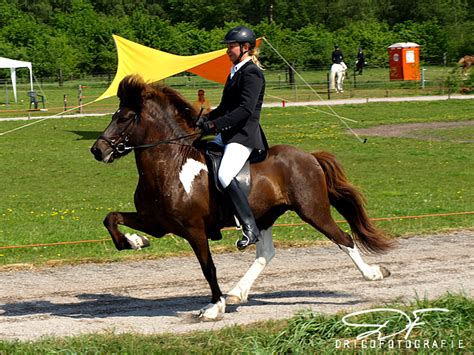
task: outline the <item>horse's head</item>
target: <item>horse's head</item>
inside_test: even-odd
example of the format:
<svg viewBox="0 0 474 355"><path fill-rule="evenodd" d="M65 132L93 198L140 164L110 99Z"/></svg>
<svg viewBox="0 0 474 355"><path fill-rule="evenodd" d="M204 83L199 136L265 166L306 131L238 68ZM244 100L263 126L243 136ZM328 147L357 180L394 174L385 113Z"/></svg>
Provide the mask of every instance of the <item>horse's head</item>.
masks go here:
<svg viewBox="0 0 474 355"><path fill-rule="evenodd" d="M134 75L125 77L120 83L117 95L120 100L119 108L113 116L109 125L93 145L91 151L97 160L110 163L116 159L127 154L138 146L143 148L143 145L152 146L154 142L189 135L194 132L194 120L195 112L191 105L175 91L168 87L146 84L141 77Z"/></svg>
<svg viewBox="0 0 474 355"><path fill-rule="evenodd" d="M137 76L128 76L121 81L117 94L120 100L120 104L119 108L113 115L110 123L103 133L99 137L91 148L92 153L98 161L102 161L106 163L111 163L116 159L127 154L132 150L128 148L133 144L136 144L137 136L141 131L139 122L142 108L142 100L145 84L141 78Z"/></svg>

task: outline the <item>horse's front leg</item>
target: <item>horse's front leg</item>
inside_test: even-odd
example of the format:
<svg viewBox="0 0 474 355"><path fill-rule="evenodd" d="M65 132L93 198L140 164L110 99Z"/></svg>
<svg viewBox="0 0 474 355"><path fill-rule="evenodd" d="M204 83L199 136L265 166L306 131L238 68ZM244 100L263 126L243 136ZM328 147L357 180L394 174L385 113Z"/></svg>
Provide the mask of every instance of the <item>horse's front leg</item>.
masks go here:
<svg viewBox="0 0 474 355"><path fill-rule="evenodd" d="M238 304L247 302L250 289L257 278L275 255L275 251L272 236L272 226L266 230L262 230L261 233L262 238L256 243L256 258L254 262L245 274L239 281L235 287L229 292L226 301L229 304Z"/></svg>
<svg viewBox="0 0 474 355"><path fill-rule="evenodd" d="M219 320L224 316L226 303L218 284L216 269L211 254L207 238L204 232L196 233L191 234L191 237L187 238L198 259L204 275L211 289L212 295L211 303L200 310L197 315L200 318L204 320Z"/></svg>
<svg viewBox="0 0 474 355"><path fill-rule="evenodd" d="M118 250L129 249L138 249L149 246L149 242L147 238L143 236L139 236L135 234L131 235L125 235L119 230L118 225L123 225L158 237L164 234L156 228L152 228L146 225L138 213L134 212L110 212L104 220L104 225L109 232L115 245Z"/></svg>

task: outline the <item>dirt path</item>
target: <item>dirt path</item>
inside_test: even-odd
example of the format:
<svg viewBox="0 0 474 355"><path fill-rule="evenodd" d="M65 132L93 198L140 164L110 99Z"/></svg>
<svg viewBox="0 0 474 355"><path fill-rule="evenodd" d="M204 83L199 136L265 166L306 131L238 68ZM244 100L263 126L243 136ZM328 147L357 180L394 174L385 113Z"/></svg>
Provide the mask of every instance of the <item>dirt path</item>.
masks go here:
<svg viewBox="0 0 474 355"><path fill-rule="evenodd" d="M210 292L195 258L176 258L128 263L88 264L31 271L0 272L0 339L33 339L46 335L62 336L104 331L149 333L178 332L220 328L227 325L251 323L259 320L285 318L302 309L310 308L316 312L331 313L369 308L371 304L398 299L412 299L416 296L434 298L448 292L461 292L474 296L474 230L453 232L449 234L402 239L398 248L387 255L366 257L367 261L381 263L391 270L393 276L380 282L365 282L347 256L334 246L300 249L278 250L274 260L257 281L248 304L241 306L228 306L224 319L217 322L196 323L190 314L209 303ZM216 255L215 260L222 290L226 292L234 285L253 260L254 250L245 253Z"/></svg>
<svg viewBox="0 0 474 355"><path fill-rule="evenodd" d="M470 127L474 125L474 120L469 121L443 122L431 122L417 123L397 124L383 125L362 129L355 129L354 132L363 136L377 136L390 137L413 138L423 140L446 140L443 138L436 136L436 131L446 129ZM469 133L469 131L464 135L461 129L457 137L453 142L460 143L472 143L474 140Z"/></svg>

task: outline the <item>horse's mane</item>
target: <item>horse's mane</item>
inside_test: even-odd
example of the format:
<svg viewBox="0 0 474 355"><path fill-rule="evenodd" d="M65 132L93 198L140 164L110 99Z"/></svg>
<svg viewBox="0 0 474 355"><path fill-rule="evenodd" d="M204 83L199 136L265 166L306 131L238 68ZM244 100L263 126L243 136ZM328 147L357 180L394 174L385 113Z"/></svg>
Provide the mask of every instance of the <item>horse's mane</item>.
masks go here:
<svg viewBox="0 0 474 355"><path fill-rule="evenodd" d="M196 112L191 103L189 102L177 91L168 86L161 84L148 84L138 75L127 75L119 84L117 95L120 100L120 105L131 109L138 113L142 111L145 100L152 99L160 103L163 108L163 112L170 112L175 116L184 120L185 125L189 127L195 127ZM170 105L172 110L168 109Z"/></svg>
<svg viewBox="0 0 474 355"><path fill-rule="evenodd" d="M120 82L117 94L120 100L120 106L130 108L140 116L147 105L147 112L148 116L155 120L163 120L167 122L170 129L171 138L186 136L195 132L196 124L195 122L197 113L193 107L180 93L166 85L158 84L148 84L138 75L128 75ZM183 159L188 156L196 154L195 146L198 146L201 138L200 135L184 139L180 143L189 143L182 145L182 151ZM156 105L147 103L150 101L156 103Z"/></svg>

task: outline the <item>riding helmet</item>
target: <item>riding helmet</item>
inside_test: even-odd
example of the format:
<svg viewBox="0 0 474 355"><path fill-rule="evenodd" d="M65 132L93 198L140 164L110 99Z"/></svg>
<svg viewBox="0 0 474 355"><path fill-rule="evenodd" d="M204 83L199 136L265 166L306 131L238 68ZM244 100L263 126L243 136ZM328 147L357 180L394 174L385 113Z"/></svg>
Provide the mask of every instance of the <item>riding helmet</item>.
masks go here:
<svg viewBox="0 0 474 355"><path fill-rule="evenodd" d="M238 26L228 31L221 43L227 44L232 43L249 43L252 49L256 44L256 36L252 30L244 26Z"/></svg>

